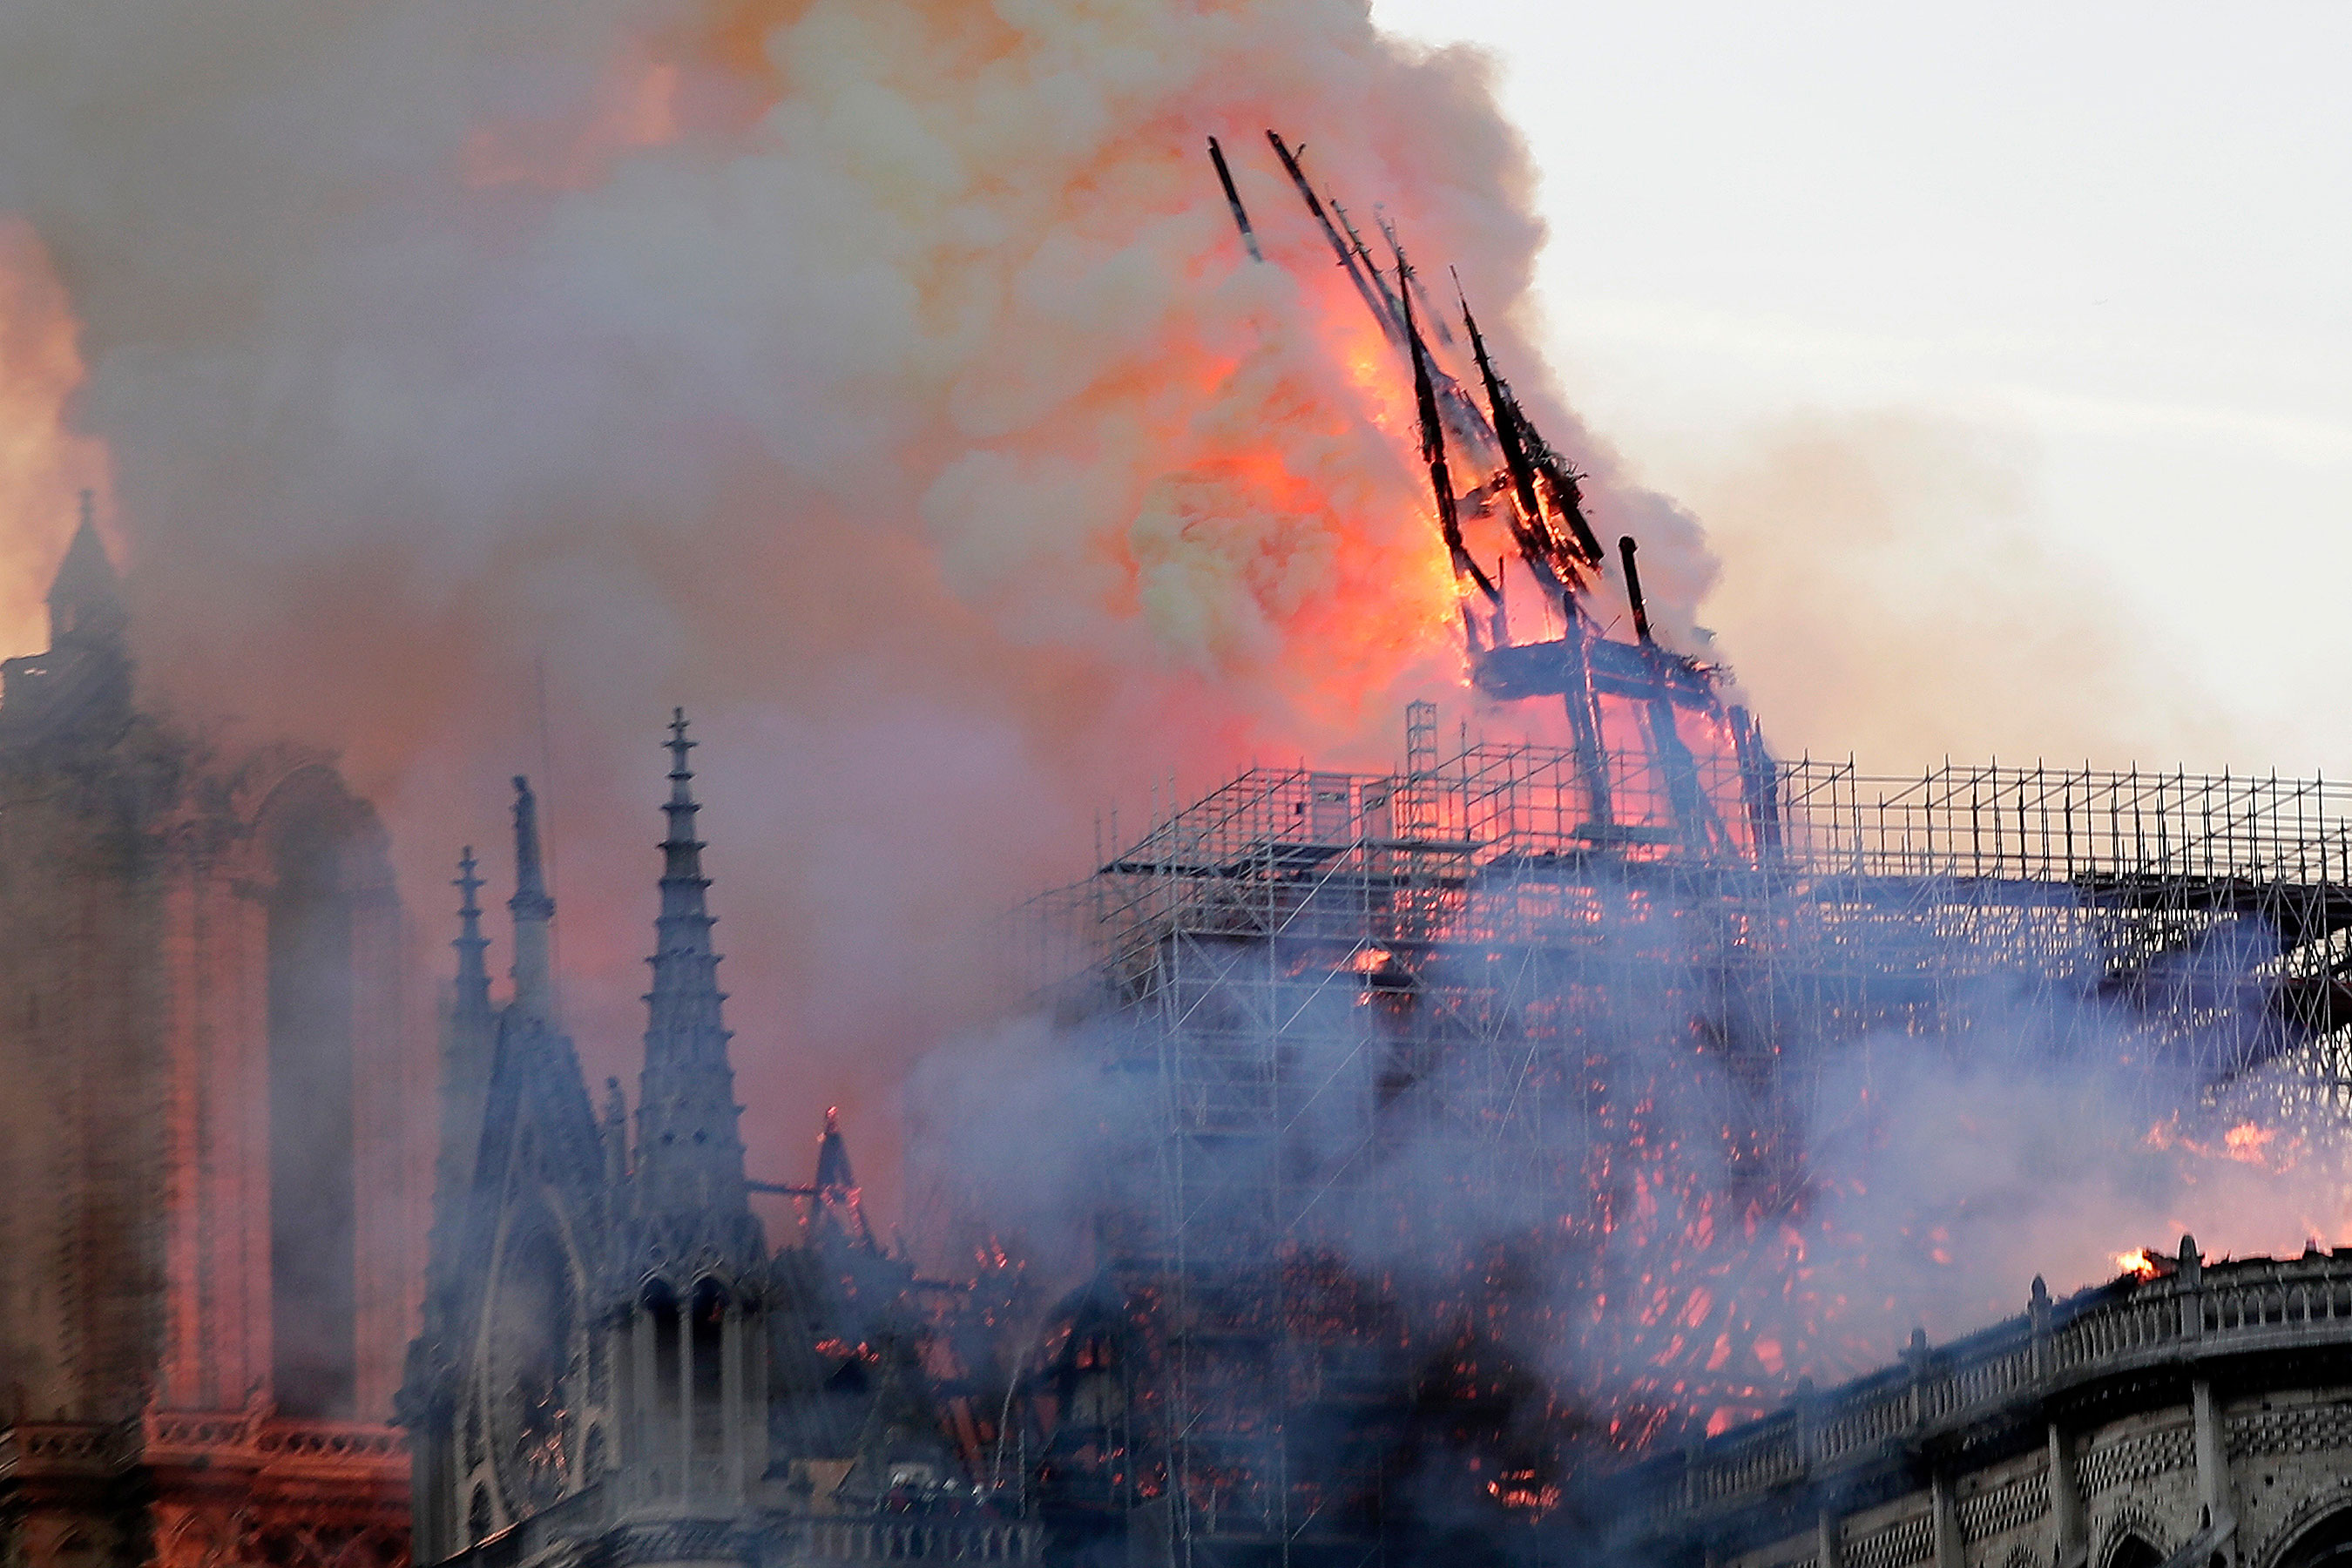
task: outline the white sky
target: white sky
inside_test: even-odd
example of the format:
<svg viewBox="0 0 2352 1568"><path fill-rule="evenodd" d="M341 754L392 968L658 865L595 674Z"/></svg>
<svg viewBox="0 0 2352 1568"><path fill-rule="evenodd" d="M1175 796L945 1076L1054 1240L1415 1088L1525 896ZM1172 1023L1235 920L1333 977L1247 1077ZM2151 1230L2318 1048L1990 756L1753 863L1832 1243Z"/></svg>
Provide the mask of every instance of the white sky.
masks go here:
<svg viewBox="0 0 2352 1568"><path fill-rule="evenodd" d="M1707 612L1782 750L1814 747L1904 764L1943 751L2352 772L2352 619L2343 608L2352 554L2352 5L1694 5L1561 7L1506 0L1378 0L1383 26L1433 42L1469 39L1498 54L1505 108L1533 146L1552 236L1540 279L1555 365L1570 396L1648 481L1692 504L1720 541L1727 582Z"/></svg>

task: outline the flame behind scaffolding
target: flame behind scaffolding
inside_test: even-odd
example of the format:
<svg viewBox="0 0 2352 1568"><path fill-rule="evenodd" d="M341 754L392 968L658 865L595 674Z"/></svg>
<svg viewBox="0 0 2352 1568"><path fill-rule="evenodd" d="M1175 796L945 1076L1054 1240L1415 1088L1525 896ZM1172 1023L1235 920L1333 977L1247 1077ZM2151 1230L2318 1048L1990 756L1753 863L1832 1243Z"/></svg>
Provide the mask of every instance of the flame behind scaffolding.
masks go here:
<svg viewBox="0 0 2352 1568"><path fill-rule="evenodd" d="M1139 1201L1102 1215L1103 1321L1123 1322L1134 1392L1088 1485L1166 1510L1179 1542L1369 1542L1398 1529L1397 1476L1440 1448L1498 1506L1540 1514L1580 1443L1633 1447L1776 1399L1800 1347L1771 1342L1742 1314L1739 1280L1802 1276L1806 1113L1832 1058L1950 1047L1989 994L2050 1032L2041 1049L2118 1051L2145 1067L2152 1121L2182 1083L2222 1083L2263 1067L2303 1095L2343 1095L2352 962L2352 789L2309 781L1986 766L1874 778L1847 764L1696 758L1696 783L1741 808L1719 839L1593 836L1586 757L1572 748L1473 744L1440 757L1431 710L1414 710L1403 770L1384 775L1256 769L1166 817L1037 909L1064 1016L1102 1024L1104 1069L1149 1105L1153 1164ZM1674 809L1657 752L1610 756L1627 817Z"/></svg>
<svg viewBox="0 0 2352 1568"><path fill-rule="evenodd" d="M1666 647L1653 634L1632 535L1620 536L1617 551L1632 642L1608 635L1617 620L1595 610L1608 556L1585 511L1581 473L1547 441L1498 369L1466 299L1457 296L1461 339L1439 317L1393 226L1380 223L1391 262L1385 271L1336 196L1318 194L1304 167L1303 152L1269 129L1265 137L1360 300L1401 357L1413 390L1420 459L1427 470L1436 529L1451 564L1468 673L1478 689L1499 700L1558 700L1572 739L1574 835L1588 847L1679 844L1707 852L1769 847L1742 828L1769 828L1769 813L1757 790L1770 770L1759 727L1746 709L1725 699L1719 668ZM1209 155L1250 259L1265 260L1218 141L1209 139ZM1500 529L1491 574L1468 527ZM1538 607L1513 616L1508 588L1515 574ZM1713 789L1703 775L1726 770L1733 775Z"/></svg>
<svg viewBox="0 0 2352 1568"><path fill-rule="evenodd" d="M1882 779L1846 765L1776 762L1714 667L1660 645L1647 619L1633 539L1617 549L1631 642L1594 606L1609 561L1583 510L1577 472L1545 442L1496 370L1465 300L1453 335L1385 223L1386 268L1292 147L1266 133L1286 174L1410 377L1437 532L1452 564L1469 678L1489 698L1560 701L1569 746L1464 744L1441 756L1430 706L1408 713L1405 766L1390 774L1255 769L1160 820L1036 910L1055 1005L1098 1041L1101 1068L1142 1112L1149 1170L1128 1186L1106 1176L1097 1279L1061 1313L1030 1383L1045 1500L1064 1515L1155 1516L1177 1563L1348 1560L1414 1542L1466 1498L1526 1521L1556 1507L1580 1453L1637 1447L1762 1411L1805 1362L1840 1350L1834 1301L1808 1299L1808 1130L1873 1075L1875 1055L1961 1050L1973 1030L1995 1027L2058 1059L2104 1057L2145 1089L2147 1125L2180 1110L2182 1095L2265 1069L2299 1095L2340 1097L2352 1015L2351 792L2312 782L1986 766ZM1265 258L1220 144L1209 153L1252 265ZM1511 615L1512 580L1532 586L1541 613ZM1478 528L1500 528L1506 552L1482 556ZM1779 1286L1769 1330L1753 1287Z"/></svg>

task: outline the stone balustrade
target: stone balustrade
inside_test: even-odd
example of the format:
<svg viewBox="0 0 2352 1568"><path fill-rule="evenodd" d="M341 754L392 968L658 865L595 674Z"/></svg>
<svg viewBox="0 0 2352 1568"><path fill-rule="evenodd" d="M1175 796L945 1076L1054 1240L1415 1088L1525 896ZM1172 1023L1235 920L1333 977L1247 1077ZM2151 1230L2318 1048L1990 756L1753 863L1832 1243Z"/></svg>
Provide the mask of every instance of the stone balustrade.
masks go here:
<svg viewBox="0 0 2352 1568"><path fill-rule="evenodd" d="M0 1478L38 1470L55 1474L74 1468L109 1474L134 1465L196 1465L360 1476L389 1482L404 1482L409 1464L404 1433L371 1423L288 1419L258 1409L248 1411L184 1412L151 1411L133 1423L22 1423L0 1432Z"/></svg>
<svg viewBox="0 0 2352 1568"><path fill-rule="evenodd" d="M20 1423L0 1433L0 1480L18 1478L32 1472L71 1472L107 1473L116 1467L123 1446L119 1429L112 1426L68 1423Z"/></svg>
<svg viewBox="0 0 2352 1568"><path fill-rule="evenodd" d="M1732 1507L1812 1475L1879 1459L1893 1450L2102 1380L2155 1369L2271 1351L2352 1345L2352 1247L2288 1258L2206 1263L2187 1237L2177 1258L2158 1258L2154 1278L2130 1277L2053 1302L2038 1279L2026 1313L1933 1350L1916 1331L1898 1363L1823 1393L1802 1391L1790 1405L1768 1417L1639 1466L1626 1477L1639 1501L1620 1515L1661 1526L1696 1511Z"/></svg>
<svg viewBox="0 0 2352 1568"><path fill-rule="evenodd" d="M796 1561L824 1565L898 1561L1025 1563L1040 1560L1043 1534L1034 1522L884 1518L880 1519L817 1519L796 1521Z"/></svg>

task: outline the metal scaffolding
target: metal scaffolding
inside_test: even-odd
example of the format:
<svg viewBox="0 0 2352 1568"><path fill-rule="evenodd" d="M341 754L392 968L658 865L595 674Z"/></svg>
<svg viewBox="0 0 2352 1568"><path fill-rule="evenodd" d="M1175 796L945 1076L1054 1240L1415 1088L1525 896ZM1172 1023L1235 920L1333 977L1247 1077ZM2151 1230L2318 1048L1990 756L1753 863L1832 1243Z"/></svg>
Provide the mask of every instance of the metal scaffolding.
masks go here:
<svg viewBox="0 0 2352 1568"><path fill-rule="evenodd" d="M1864 1085L1887 1051L1967 1048L1973 1030L2031 1035L2035 1048L2136 1064L2154 1118L2254 1072L2310 1102L2346 1095L2352 1005L2352 790L2314 781L1949 764L1913 779L1861 774L1851 763L1772 763L1737 744L1685 753L1667 778L1655 748L1609 756L1606 795L1587 786L1591 757L1539 746L1469 744L1440 756L1431 710L1415 705L1402 770L1383 775L1256 768L1171 815L1036 909L1064 1016L1100 1030L1104 1065L1150 1108L1150 1200L1104 1219L1104 1263L1150 1311L1152 1387L1124 1415L1134 1434L1122 1484L1166 1510L1175 1562L1367 1561L1387 1538L1382 1466L1413 1436L1405 1386L1427 1355L1486 1333L1496 1236L1538 1237L1583 1258L1580 1289L1612 1289L1598 1238L1658 1196L1670 1146L1699 1131L1727 1203L1750 1215L1797 1202L1822 1071ZM1722 831L1680 832L1693 767ZM1542 1490L1534 1466L1487 1488Z"/></svg>

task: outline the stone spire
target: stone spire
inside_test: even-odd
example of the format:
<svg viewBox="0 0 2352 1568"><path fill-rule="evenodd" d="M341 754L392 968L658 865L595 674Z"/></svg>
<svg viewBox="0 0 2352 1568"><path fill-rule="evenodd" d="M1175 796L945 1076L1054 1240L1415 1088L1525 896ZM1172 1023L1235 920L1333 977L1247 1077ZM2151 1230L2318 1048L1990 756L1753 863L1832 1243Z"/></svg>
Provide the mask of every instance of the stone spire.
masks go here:
<svg viewBox="0 0 2352 1568"><path fill-rule="evenodd" d="M79 522L47 595L51 645L45 653L0 661L0 739L47 737L111 742L131 716L132 672L127 637L129 616L121 594L121 581L95 526L92 497L84 491Z"/></svg>
<svg viewBox="0 0 2352 1568"><path fill-rule="evenodd" d="M470 845L461 852L459 877L451 884L461 891L460 933L451 943L457 955L455 987L441 1041L439 1098L440 1121L429 1250L435 1278L429 1282L428 1312L440 1312L446 1305L438 1297L447 1283L446 1271L458 1257L457 1231L473 1181L496 1039L496 1024L483 954L489 942L481 932L478 891L483 885Z"/></svg>
<svg viewBox="0 0 2352 1568"><path fill-rule="evenodd" d="M81 492L79 522L47 596L53 648L103 646L119 642L128 625L128 615L121 595L121 581L95 526L93 494L86 489Z"/></svg>
<svg viewBox="0 0 2352 1568"><path fill-rule="evenodd" d="M683 710L676 710L667 747L672 756L656 940L638 1111L635 1180L637 1213L647 1227L646 1241L672 1259L691 1251L712 1251L741 1266L764 1255L758 1221L751 1214L725 1029L706 898L709 879L702 874L688 755L691 747Z"/></svg>
<svg viewBox="0 0 2352 1568"><path fill-rule="evenodd" d="M517 889L509 902L514 928L513 994L510 1010L518 1018L552 1024L553 1005L550 929L555 907L543 878L535 796L524 775L514 776L516 800L513 807Z"/></svg>

